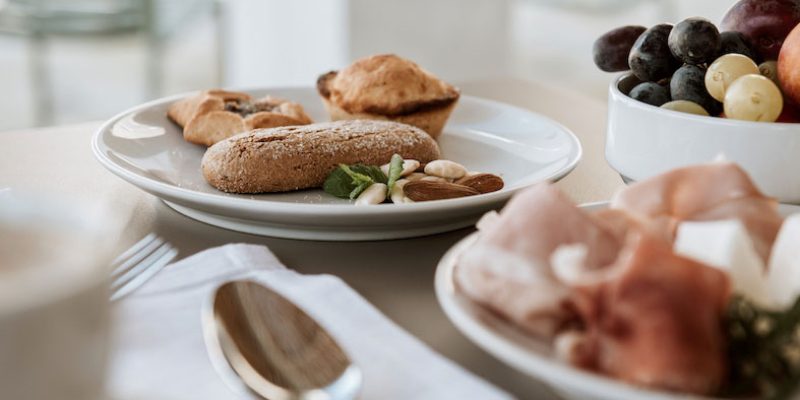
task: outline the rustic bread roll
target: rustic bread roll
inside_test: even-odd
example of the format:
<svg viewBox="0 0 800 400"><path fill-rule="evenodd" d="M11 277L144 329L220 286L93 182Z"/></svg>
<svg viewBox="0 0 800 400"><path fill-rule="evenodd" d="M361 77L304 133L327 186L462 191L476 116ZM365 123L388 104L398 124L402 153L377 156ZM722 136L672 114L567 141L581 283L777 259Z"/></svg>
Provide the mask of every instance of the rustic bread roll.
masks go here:
<svg viewBox="0 0 800 400"><path fill-rule="evenodd" d="M438 144L423 131L413 126L388 121L368 120L348 120L327 123L256 130L231 137L212 146L206 152L202 161L202 172L208 183L219 190L232 193L282 192L321 186L330 173L340 164L382 165L388 162L392 155L396 153L407 159L415 159L424 163L440 158Z"/></svg>

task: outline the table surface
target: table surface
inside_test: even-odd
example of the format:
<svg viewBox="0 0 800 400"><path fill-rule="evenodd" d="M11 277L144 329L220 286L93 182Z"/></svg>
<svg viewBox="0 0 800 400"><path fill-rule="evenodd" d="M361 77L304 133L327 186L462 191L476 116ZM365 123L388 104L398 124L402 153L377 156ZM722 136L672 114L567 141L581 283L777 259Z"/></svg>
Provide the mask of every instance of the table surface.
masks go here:
<svg viewBox="0 0 800 400"><path fill-rule="evenodd" d="M346 243L302 241L262 237L225 230L194 221L172 210L157 198L123 181L104 169L93 157L89 140L101 123L94 123L21 131L0 132L0 187L39 192L49 196L66 196L83 201L101 203L111 208L129 223L119 239L120 250L126 248L149 232L155 232L174 244L181 250L179 257L186 257L204 249L228 243L243 242L267 245L288 267L304 273L327 273L338 275L393 320L436 350L478 375L521 398L554 398L543 385L499 362L471 343L455 329L438 306L433 287L433 277L438 260L449 247L473 230L467 229L430 236L402 240ZM577 135L584 147L583 159L576 169L558 185L578 203L606 200L622 185L621 179L605 162L603 148L606 119L606 104L588 97L544 84L510 79L498 79L460 84L463 93L498 100L535 111L562 123Z"/></svg>

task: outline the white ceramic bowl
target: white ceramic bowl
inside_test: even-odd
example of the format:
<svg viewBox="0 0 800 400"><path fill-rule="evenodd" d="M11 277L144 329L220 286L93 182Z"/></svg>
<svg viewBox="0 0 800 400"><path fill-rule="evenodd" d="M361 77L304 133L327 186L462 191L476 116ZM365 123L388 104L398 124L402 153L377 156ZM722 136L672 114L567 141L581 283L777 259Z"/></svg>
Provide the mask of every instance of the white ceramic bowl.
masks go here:
<svg viewBox="0 0 800 400"><path fill-rule="evenodd" d="M736 162L748 171L757 184L765 193L787 203L800 203L800 142L800 124L752 122L693 115L659 108L632 99L626 95L639 81L635 77L625 74L610 84L607 134L606 141L606 158L609 164L627 180L642 180L678 167L711 161L722 155L728 160Z"/></svg>

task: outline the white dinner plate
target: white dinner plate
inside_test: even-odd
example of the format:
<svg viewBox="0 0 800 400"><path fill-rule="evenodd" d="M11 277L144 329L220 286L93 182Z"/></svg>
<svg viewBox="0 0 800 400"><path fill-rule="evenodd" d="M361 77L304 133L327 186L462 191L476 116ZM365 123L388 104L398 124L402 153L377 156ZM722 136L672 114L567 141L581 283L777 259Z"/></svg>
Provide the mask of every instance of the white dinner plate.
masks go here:
<svg viewBox="0 0 800 400"><path fill-rule="evenodd" d="M438 264L435 277L435 289L438 300L446 315L460 331L478 346L510 366L549 385L552 389L569 399L622 400L659 400L702 399L702 397L685 395L640 388L576 368L557 360L551 347L546 341L538 339L526 334L511 323L469 299L457 290L453 280L456 263L460 254L475 243L478 237L478 233L473 233L455 244L443 257ZM800 212L800 205L781 205L779 210L783 216ZM583 205L582 207L590 211L608 207L606 202Z"/></svg>
<svg viewBox="0 0 800 400"><path fill-rule="evenodd" d="M439 140L444 158L462 163L470 170L493 173L503 177L507 186L498 192L462 198L401 205L354 206L351 201L335 198L318 189L274 194L242 195L223 193L208 185L202 176L200 168L204 147L184 141L179 127L167 118L166 111L171 103L191 93L153 101L128 110L107 121L94 135L92 145L95 156L110 171L136 186L164 200L170 207L192 218L221 227L255 234L300 239L323 240L381 240L433 234L472 225L483 212L500 206L517 190L545 180L555 181L567 175L578 163L582 151L578 139L565 127L536 113L498 102L463 95ZM314 88L253 89L248 92L257 97L267 94L300 102L315 122L329 120Z"/></svg>

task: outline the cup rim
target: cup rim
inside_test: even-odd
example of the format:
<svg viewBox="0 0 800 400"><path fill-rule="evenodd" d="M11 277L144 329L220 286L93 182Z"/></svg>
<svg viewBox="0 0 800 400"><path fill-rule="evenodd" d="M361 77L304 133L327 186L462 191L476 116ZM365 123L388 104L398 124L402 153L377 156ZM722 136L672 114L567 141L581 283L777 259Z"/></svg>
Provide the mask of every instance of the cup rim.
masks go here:
<svg viewBox="0 0 800 400"><path fill-rule="evenodd" d="M102 287L107 291L108 279L108 263L112 254L111 241L115 236L111 234L116 226L108 216L106 210L91 208L71 199L53 200L39 193L23 192L6 188L0 190L0 225L9 227L20 226L34 226L41 223L43 228L52 223L67 232L79 232L86 237L86 243L109 241L109 246L86 246L94 251L89 264L70 275L68 279L53 279L45 283L40 279L2 274L4 279L34 279L36 290L30 295L20 295L30 287L5 293L0 304L0 318L11 315L15 315L58 302L73 296ZM46 274L49 268L45 268L42 273Z"/></svg>

